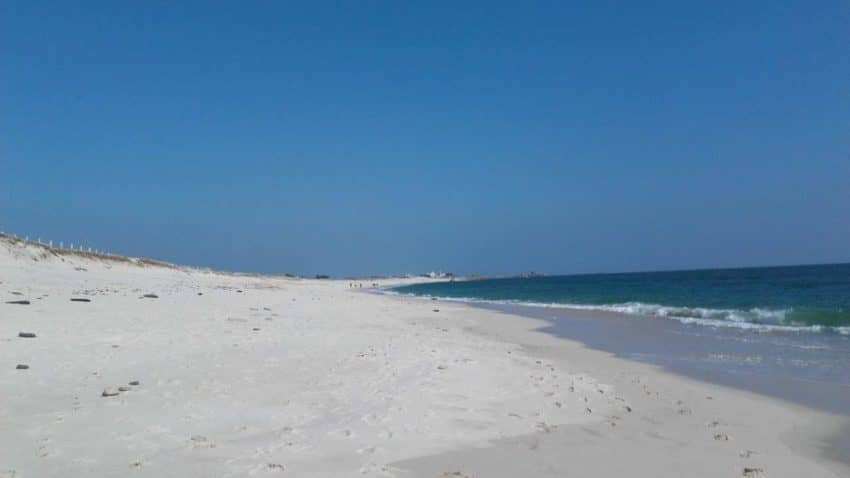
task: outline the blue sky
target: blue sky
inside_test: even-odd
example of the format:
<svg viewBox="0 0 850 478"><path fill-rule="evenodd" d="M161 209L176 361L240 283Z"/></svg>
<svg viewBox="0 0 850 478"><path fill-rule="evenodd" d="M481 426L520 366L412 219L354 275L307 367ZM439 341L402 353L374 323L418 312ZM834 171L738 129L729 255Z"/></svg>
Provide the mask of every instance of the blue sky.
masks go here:
<svg viewBox="0 0 850 478"><path fill-rule="evenodd" d="M184 263L245 271L350 274L399 273L441 269L463 273L588 272L850 261L850 3L842 0L817 2L417 2L134 2L0 2L0 230Z"/></svg>

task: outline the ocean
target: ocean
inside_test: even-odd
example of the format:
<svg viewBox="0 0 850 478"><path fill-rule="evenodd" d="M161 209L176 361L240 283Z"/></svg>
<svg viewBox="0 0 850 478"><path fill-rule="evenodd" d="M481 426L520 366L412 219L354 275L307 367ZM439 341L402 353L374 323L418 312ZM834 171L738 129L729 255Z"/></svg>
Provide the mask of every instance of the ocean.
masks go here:
<svg viewBox="0 0 850 478"><path fill-rule="evenodd" d="M687 375L774 396L837 413L850 415L850 264L554 276L523 278L508 278L417 284L393 289L390 293L405 294L468 302L479 306L547 320L551 325L544 330L626 358L663 366Z"/></svg>
<svg viewBox="0 0 850 478"><path fill-rule="evenodd" d="M612 311L638 316L664 317L688 323L767 330L785 330L836 333L850 335L850 264L705 270L573 275L444 282L413 285L394 289L398 292L460 300Z"/></svg>

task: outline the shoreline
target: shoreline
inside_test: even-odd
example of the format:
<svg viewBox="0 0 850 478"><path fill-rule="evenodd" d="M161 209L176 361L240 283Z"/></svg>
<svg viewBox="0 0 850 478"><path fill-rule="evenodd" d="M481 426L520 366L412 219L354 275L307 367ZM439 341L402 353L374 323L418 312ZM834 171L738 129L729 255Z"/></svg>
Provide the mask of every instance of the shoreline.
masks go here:
<svg viewBox="0 0 850 478"><path fill-rule="evenodd" d="M745 429L758 435L760 426L768 424L761 417L765 409L798 423L792 426L776 427L776 422L770 423L775 439L790 452L813 458L826 465L835 477L850 474L850 419L844 415L837 415L778 398L686 375L661 366L616 356L606 350L593 348L582 342L550 332L551 321L510 310L453 301L438 301L433 302L489 311L488 322L477 324L467 330L486 337L516 343L533 354L555 361L565 362L604 383L613 384L615 389L631 400L643 396L651 396L644 384L639 387L622 376L641 377L641 383L654 382L672 397L662 407L664 417L691 417L702 414L694 407L686 406L692 400L712 408L723 397L731 402L742 402L738 411L736 404L716 414L738 415L737 421L709 419L711 411L702 422L708 432L718 429L717 425ZM497 441L488 448L475 448L407 461L399 465L415 470L413 476L432 476L438 468L461 467L462 476L557 476L582 467L575 461L586 453L596 456L590 447L570 456L568 460L558 460L557 453L566 447L611 446L611 443L588 443L586 436L605 436L613 423L622 428L621 413L615 422L597 423L595 427L564 425L561 433L553 430ZM615 466L609 470L599 461L585 464L588 473L594 469L602 476L711 476L718 475L685 467L677 474L670 474L666 465L653 469L647 469L643 456L654 448L636 440L617 443L618 458L632 464L623 467ZM760 468L749 460L762 452L744 447L739 465L731 465L743 474L748 467ZM770 470L764 468L762 474L743 476L796 476L790 469ZM545 456L545 467L539 463L535 451L547 448L552 455ZM694 463L703 459L699 454L708 452L701 447L693 451ZM680 426L672 423L657 422L652 424L676 428ZM691 420L695 429L700 426L699 420ZM637 430L636 435L643 435L647 430ZM689 399L673 399L677 396L687 396ZM740 442L740 436L728 440ZM414 297L418 300L431 300L423 297Z"/></svg>
<svg viewBox="0 0 850 478"><path fill-rule="evenodd" d="M237 275L100 260L78 256L56 257L0 241L0 343L0 476L215 476L234 477L247 475L408 477L459 476L625 476L792 476L833 477L847 474L848 468L819 454L824 433L842 433L834 416L749 393L677 376L660 368L624 360L539 331L546 322L449 302L368 293L339 281Z"/></svg>
<svg viewBox="0 0 850 478"><path fill-rule="evenodd" d="M625 360L656 365L676 374L706 382L736 388L850 418L850 382L847 377L833 377L828 381L801 374L789 373L785 362L794 362L795 357L788 353L789 342L780 342L780 347L770 348L758 344L756 339L798 339L810 332L759 332L682 323L665 318L630 315L614 312L565 308L552 309L521 305L470 303L475 307L546 321L548 325L540 330L558 337L579 342L590 348L610 353ZM762 365L766 358L780 362L785 369L775 366L766 371ZM826 340L845 338L824 336L819 339ZM719 356L724 360L715 362L709 360Z"/></svg>

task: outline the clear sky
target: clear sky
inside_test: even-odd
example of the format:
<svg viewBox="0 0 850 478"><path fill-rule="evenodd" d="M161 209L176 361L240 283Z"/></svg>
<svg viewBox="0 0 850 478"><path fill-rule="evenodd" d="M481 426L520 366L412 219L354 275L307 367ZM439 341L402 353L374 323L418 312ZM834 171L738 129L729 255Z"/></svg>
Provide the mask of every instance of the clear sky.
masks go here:
<svg viewBox="0 0 850 478"><path fill-rule="evenodd" d="M441 269L460 273L585 272L850 261L850 1L753 1L739 2L359 2L0 2L0 230L190 264L245 271L346 274L399 273Z"/></svg>

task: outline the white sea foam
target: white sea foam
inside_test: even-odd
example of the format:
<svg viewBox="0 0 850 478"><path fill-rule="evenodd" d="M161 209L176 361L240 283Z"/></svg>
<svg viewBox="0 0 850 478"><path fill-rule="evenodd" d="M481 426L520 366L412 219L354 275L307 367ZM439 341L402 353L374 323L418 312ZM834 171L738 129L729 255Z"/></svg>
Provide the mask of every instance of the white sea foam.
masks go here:
<svg viewBox="0 0 850 478"><path fill-rule="evenodd" d="M433 298L445 301L502 305L514 305L535 307L612 312L631 316L656 317L671 319L687 324L695 324L714 327L729 327L764 332L778 331L793 332L817 332L832 331L845 335L850 335L850 327L831 327L819 325L795 325L784 322L793 309L777 309L755 308L746 310L736 309L721 309L690 307L680 307L638 302L629 302L617 304L546 303L514 300L492 300L463 297L426 296L383 289L378 292L396 295L413 296Z"/></svg>

